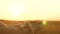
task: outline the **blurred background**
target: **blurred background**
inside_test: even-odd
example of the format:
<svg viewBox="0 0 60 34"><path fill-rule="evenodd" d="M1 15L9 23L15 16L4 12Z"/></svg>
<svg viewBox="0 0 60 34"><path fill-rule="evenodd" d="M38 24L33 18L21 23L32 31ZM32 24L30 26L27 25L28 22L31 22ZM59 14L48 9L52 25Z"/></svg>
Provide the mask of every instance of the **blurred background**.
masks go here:
<svg viewBox="0 0 60 34"><path fill-rule="evenodd" d="M0 34L5 34L6 32L7 34L25 34L26 33L26 34L29 34L30 33L31 34L33 32L33 34L60 34L60 0L0 0ZM26 26L24 25L25 23L28 23L28 25ZM20 30L20 28L22 26L22 28L21 28L22 30ZM21 25L21 23L23 24ZM25 28L23 28L25 26ZM29 30L32 30L32 31ZM5 33L2 32L5 32ZM27 32L29 32L27 33ZM29 25L30 25L30 26ZM32 26L31 25L32 25ZM31 27L30 26L31 26ZM27 30L28 29L28 30ZM7 32L8 32L8 33ZM10 33L9 33L10 32ZM21 32L22 32L22 33ZM23 33L24 32L24 33ZM30 32L31 32L31 33Z"/></svg>

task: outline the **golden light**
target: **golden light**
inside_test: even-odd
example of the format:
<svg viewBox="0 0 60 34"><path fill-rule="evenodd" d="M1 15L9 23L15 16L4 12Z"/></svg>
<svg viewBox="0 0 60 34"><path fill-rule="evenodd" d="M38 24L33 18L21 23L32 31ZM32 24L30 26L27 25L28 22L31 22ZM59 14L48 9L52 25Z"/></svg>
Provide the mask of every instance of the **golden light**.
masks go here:
<svg viewBox="0 0 60 34"><path fill-rule="evenodd" d="M42 22L45 26L46 25L46 21L45 20Z"/></svg>
<svg viewBox="0 0 60 34"><path fill-rule="evenodd" d="M23 12L24 14L24 9L22 5L18 3L13 3L14 4L10 4L8 7L8 11L9 10L11 16L9 17L14 17L14 18L22 15Z"/></svg>
<svg viewBox="0 0 60 34"><path fill-rule="evenodd" d="M4 1L3 0L0 0L0 2L1 4L0 4L0 19L6 19L6 20L44 20L45 18L46 20L52 20L52 21L59 20L60 21L60 0L4 0ZM43 21L44 22L44 21ZM45 23L44 23L45 24Z"/></svg>

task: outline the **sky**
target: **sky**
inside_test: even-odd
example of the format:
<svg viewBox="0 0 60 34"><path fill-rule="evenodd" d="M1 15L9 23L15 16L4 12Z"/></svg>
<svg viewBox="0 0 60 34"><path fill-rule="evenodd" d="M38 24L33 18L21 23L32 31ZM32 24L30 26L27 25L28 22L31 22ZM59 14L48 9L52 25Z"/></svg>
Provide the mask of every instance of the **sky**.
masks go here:
<svg viewBox="0 0 60 34"><path fill-rule="evenodd" d="M23 20L59 20L60 22L60 0L0 0L0 19L11 20L20 20L18 21Z"/></svg>

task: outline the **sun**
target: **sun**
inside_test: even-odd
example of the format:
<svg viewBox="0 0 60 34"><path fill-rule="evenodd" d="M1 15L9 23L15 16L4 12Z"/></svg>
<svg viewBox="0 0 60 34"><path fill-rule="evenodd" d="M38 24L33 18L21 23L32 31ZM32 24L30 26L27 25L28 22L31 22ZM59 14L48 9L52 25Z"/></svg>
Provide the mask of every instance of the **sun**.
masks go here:
<svg viewBox="0 0 60 34"><path fill-rule="evenodd" d="M10 17L16 17L21 16L24 11L24 8L21 4L17 3L15 4L10 4L8 7L8 9L10 13Z"/></svg>

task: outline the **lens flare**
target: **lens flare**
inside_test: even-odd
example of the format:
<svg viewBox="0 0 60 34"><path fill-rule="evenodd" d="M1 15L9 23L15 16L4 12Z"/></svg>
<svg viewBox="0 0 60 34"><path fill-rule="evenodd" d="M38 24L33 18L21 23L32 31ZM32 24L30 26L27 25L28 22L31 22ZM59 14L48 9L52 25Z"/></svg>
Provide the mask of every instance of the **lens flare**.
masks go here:
<svg viewBox="0 0 60 34"><path fill-rule="evenodd" d="M45 19L42 23L45 25L46 25L46 21Z"/></svg>

